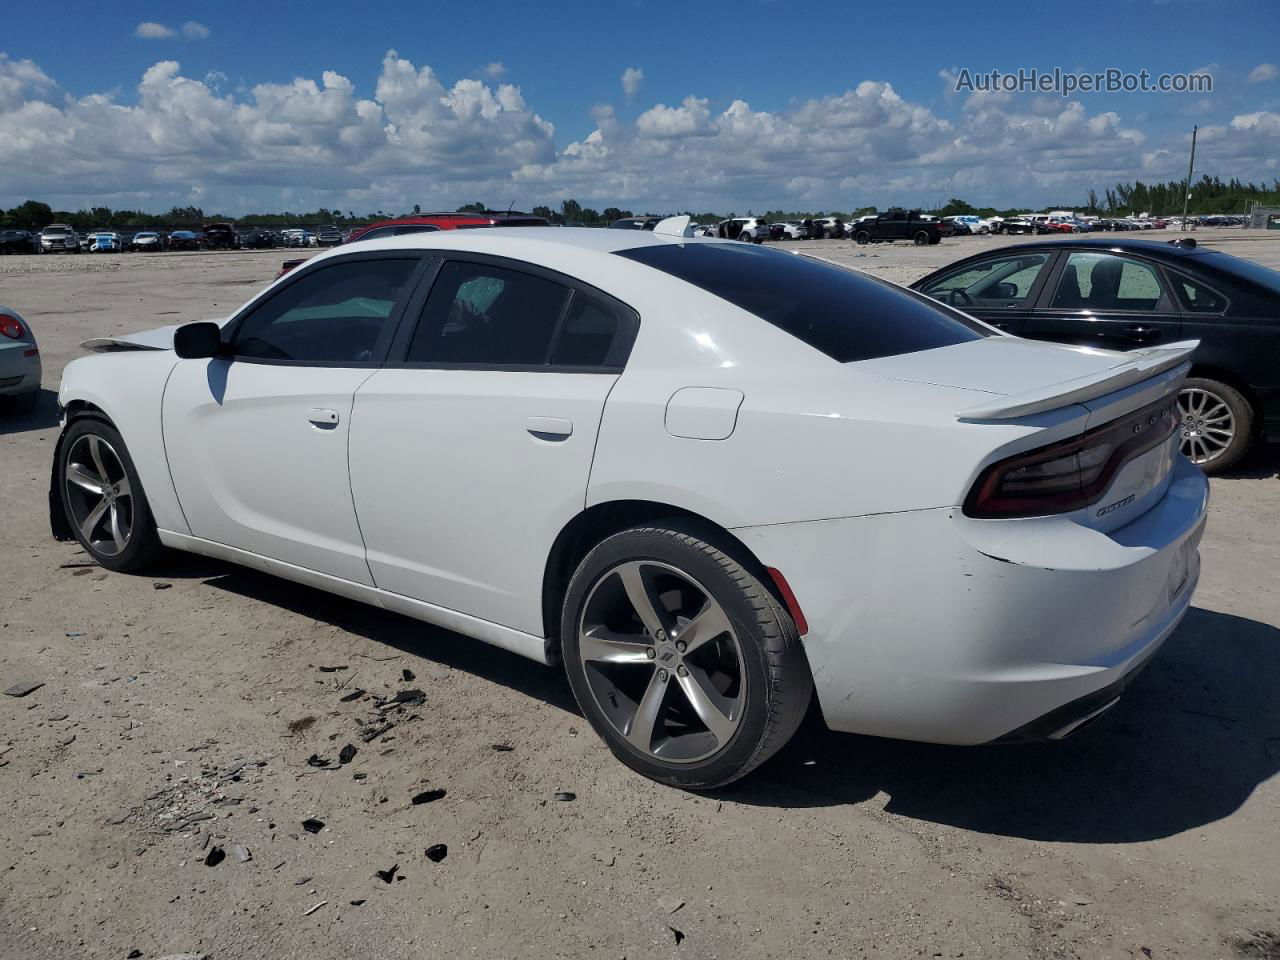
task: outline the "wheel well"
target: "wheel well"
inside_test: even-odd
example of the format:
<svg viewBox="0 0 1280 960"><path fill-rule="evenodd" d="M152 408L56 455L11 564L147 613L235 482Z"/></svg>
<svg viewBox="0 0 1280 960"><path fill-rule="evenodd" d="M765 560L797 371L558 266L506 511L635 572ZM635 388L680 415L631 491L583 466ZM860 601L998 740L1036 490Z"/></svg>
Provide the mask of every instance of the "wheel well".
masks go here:
<svg viewBox="0 0 1280 960"><path fill-rule="evenodd" d="M1257 396L1247 383L1228 370L1210 365L1203 365L1193 364L1189 377L1216 380L1234 388L1247 400L1253 412L1253 425L1255 433L1261 431L1263 424L1262 410Z"/></svg>
<svg viewBox="0 0 1280 960"><path fill-rule="evenodd" d="M592 506L576 516L563 528L553 544L544 571L542 602L544 629L549 655L558 655L561 609L570 579L587 553L606 538L627 528L663 520L679 519L706 528L722 545L731 548L739 562L748 566L766 588L777 595L777 588L764 566L744 543L725 528L692 511L658 502L628 500L610 502Z"/></svg>

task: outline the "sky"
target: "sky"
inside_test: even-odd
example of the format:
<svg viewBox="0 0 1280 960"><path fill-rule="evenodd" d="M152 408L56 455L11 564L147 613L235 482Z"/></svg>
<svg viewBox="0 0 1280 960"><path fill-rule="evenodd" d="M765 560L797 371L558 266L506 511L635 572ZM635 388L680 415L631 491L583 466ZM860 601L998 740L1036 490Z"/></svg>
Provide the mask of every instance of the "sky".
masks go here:
<svg viewBox="0 0 1280 960"><path fill-rule="evenodd" d="M585 206L650 212L808 210L936 204L953 197L996 208L1074 203L1121 180L1163 181L1185 177L1192 125L1200 125L1196 172L1259 182L1280 178L1280 9L1276 0L1076 0L1072 4L759 0L540 2L241 2L93 4L74 2L56 5L7 4L0 14L0 207L36 198L62 210L103 205L157 212L188 204L231 215L265 211L454 209L465 201L521 210L574 197ZM1212 93L957 93L956 77L1020 69L1211 74Z"/></svg>

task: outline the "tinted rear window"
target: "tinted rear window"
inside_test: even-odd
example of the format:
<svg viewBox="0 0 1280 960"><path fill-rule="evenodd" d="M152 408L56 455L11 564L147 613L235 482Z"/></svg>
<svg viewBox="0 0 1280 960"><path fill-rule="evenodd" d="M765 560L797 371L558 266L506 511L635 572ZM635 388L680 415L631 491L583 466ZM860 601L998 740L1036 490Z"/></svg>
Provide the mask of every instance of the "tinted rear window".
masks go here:
<svg viewBox="0 0 1280 960"><path fill-rule="evenodd" d="M1225 273L1246 279L1271 294L1280 296L1280 273L1257 263L1217 251L1207 250L1193 254L1194 260L1217 269Z"/></svg>
<svg viewBox="0 0 1280 960"><path fill-rule="evenodd" d="M621 251L617 254L663 271L726 300L781 329L841 363L921 351L979 339L990 334L987 330L927 299L871 277L806 257L746 244L694 243L669 243Z"/></svg>

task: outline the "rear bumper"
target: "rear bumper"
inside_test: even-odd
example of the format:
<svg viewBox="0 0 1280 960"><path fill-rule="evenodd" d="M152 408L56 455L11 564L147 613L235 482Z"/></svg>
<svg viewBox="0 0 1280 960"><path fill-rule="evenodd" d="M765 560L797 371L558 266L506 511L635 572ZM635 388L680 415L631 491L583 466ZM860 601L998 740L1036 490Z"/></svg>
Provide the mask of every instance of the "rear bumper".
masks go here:
<svg viewBox="0 0 1280 960"><path fill-rule="evenodd" d="M764 564L782 570L811 628L804 640L824 718L832 729L895 738L957 744L976 744L1033 734L1057 723L1050 735L1075 719L1074 712L1108 705L1107 691L1148 661L1185 615L1197 582L1208 489L1203 474L1179 456L1168 491L1158 504L1124 527L1104 533L1061 518L1044 518L1034 538L994 550L1001 521L973 521L951 507L841 520L741 528L734 530Z"/></svg>
<svg viewBox="0 0 1280 960"><path fill-rule="evenodd" d="M36 349L34 345L25 343L18 343L11 346L0 347L0 396L9 396L32 392L39 389L42 375L41 359L38 353L32 357L23 356L26 351Z"/></svg>

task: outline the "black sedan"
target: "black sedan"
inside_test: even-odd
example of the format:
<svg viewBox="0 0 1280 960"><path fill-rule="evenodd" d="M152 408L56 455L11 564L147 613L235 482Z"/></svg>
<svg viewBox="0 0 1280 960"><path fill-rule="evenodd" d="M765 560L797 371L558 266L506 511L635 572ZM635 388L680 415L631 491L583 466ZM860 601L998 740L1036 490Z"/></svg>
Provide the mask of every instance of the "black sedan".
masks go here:
<svg viewBox="0 0 1280 960"><path fill-rule="evenodd" d="M1240 460L1255 440L1280 441L1280 273L1252 262L1198 246L1192 238L1165 243L1117 237L1033 241L976 254L933 273L912 284L912 288L1011 333L1028 338L1125 350L1185 340L1200 340L1193 367L1180 396L1183 453L1210 473L1222 472Z"/></svg>
<svg viewBox="0 0 1280 960"><path fill-rule="evenodd" d="M12 229L0 230L0 254L19 253L27 254L40 252L38 237L26 230Z"/></svg>

